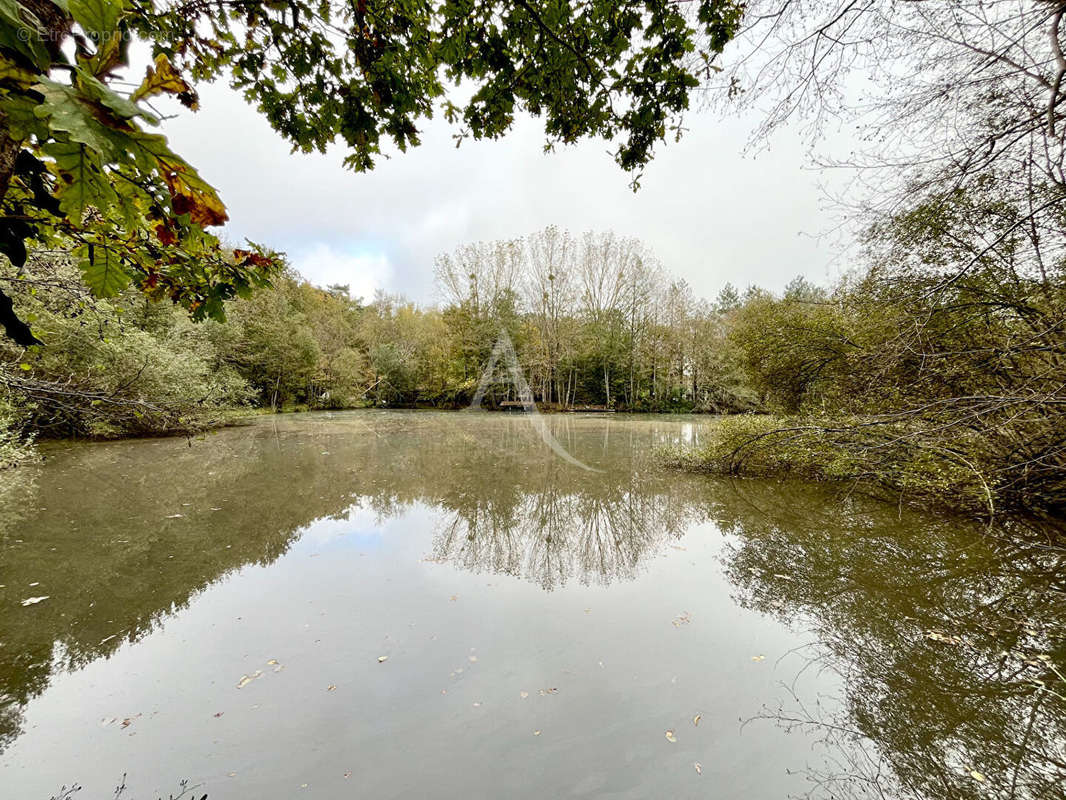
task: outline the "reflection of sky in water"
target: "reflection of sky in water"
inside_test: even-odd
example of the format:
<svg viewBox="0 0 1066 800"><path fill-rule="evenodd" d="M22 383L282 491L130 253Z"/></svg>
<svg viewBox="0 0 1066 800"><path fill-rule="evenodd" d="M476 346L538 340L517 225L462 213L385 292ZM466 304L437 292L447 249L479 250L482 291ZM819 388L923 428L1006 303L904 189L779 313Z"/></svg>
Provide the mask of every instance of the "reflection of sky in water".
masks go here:
<svg viewBox="0 0 1066 800"><path fill-rule="evenodd" d="M553 428L578 457L609 467L603 475L574 470L550 453L521 418L358 412L278 418L196 441L160 440L66 447L19 492L9 482L0 530L0 582L51 598L28 609L0 589L0 694L15 699L0 709L0 796L43 799L76 778L88 800L106 797L125 771L137 798L168 795L178 774L205 781L210 800L289 800L307 797L707 797L780 798L807 788L803 777L784 772L820 758L818 728L786 732L766 723L739 730L737 719L790 700L784 690L813 654L821 658L796 686L804 702L826 692L839 698L843 725L857 726L891 763L871 762L907 777L914 797L1007 798L1011 774L1019 773L1015 798L1061 797L1063 772L1046 758L1065 741L1066 704L1032 690L1043 661L1065 626L1053 551L993 547L967 526L838 494L834 488L772 481L720 481L659 470L650 455L656 445L697 441L709 422L690 418L552 417ZM930 640L930 630L965 643ZM239 678L263 672L239 691Z"/></svg>
<svg viewBox="0 0 1066 800"><path fill-rule="evenodd" d="M297 539L292 548L294 552L326 552L331 550L350 549L376 550L386 546L387 530L392 527L390 520L382 520L379 513L365 506L363 502L357 501L344 512L345 518L321 518L300 531Z"/></svg>

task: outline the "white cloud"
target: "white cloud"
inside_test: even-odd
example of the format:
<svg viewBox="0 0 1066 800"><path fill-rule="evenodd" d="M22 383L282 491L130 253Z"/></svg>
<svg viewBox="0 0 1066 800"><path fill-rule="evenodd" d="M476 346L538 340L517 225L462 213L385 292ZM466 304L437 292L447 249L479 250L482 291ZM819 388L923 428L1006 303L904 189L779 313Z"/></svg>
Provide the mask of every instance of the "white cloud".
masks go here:
<svg viewBox="0 0 1066 800"><path fill-rule="evenodd" d="M289 252L290 261L304 276L313 276L314 282L324 287L333 284L349 284L351 297L368 301L373 298L376 290L391 290L393 270L385 253L338 248L321 241Z"/></svg>

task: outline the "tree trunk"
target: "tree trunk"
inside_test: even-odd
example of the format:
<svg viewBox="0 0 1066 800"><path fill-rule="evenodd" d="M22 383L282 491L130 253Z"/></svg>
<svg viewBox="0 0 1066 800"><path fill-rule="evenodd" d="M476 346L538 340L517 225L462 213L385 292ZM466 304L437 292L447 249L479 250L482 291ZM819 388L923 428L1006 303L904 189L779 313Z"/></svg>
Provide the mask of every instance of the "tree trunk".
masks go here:
<svg viewBox="0 0 1066 800"><path fill-rule="evenodd" d="M51 0L19 0L20 4L37 18L45 30L43 42L53 59L57 58L66 39L70 33L71 21L63 11ZM6 118L0 117L0 203L4 199L14 172L16 159L22 143L10 137Z"/></svg>
<svg viewBox="0 0 1066 800"><path fill-rule="evenodd" d="M6 118L0 115L0 204L5 197L14 173L16 161L22 142L10 137ZM13 300L0 289L0 324L3 324L7 336L23 347L41 343L32 333L29 327L17 317L13 309ZM16 235L21 243L21 235L4 225L3 233L7 239ZM11 256L15 268L21 268L24 263L15 263L16 256ZM24 256L24 250L19 246L19 254Z"/></svg>
<svg viewBox="0 0 1066 800"><path fill-rule="evenodd" d="M281 373L279 372L276 383L271 402L272 413L277 413L277 403L281 377Z"/></svg>
<svg viewBox="0 0 1066 800"><path fill-rule="evenodd" d="M50 0L20 0L22 5L36 17L46 30L44 43L53 58L57 57L64 42L70 31L71 21L61 9ZM3 210L3 201L11 184L22 142L12 137L5 117L0 116L0 214ZM29 327L14 313L12 299L0 290L0 321L8 337L23 347L42 343L32 333Z"/></svg>
<svg viewBox="0 0 1066 800"><path fill-rule="evenodd" d="M10 137L6 118L0 115L0 202L6 195L15 167L16 160L20 149L21 142Z"/></svg>

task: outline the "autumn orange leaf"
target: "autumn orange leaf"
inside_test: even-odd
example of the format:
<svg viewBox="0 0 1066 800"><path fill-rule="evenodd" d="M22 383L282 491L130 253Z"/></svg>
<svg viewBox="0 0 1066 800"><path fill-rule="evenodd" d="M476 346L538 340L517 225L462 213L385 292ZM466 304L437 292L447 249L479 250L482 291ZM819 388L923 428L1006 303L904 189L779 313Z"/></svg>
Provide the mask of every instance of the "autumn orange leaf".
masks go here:
<svg viewBox="0 0 1066 800"><path fill-rule="evenodd" d="M194 111L198 109L198 97L195 91L174 68L165 55L161 53L156 58L154 64L146 67L146 75L141 84L131 97L134 102L145 98L164 93L175 95L182 104Z"/></svg>

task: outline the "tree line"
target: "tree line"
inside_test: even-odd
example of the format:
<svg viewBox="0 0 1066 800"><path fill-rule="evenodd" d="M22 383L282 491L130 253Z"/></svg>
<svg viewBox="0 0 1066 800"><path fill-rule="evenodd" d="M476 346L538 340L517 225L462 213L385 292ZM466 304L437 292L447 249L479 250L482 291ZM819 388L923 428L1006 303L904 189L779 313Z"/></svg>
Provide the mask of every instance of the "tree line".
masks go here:
<svg viewBox="0 0 1066 800"><path fill-rule="evenodd" d="M573 235L556 227L549 227L522 239L465 245L436 259L436 276L445 302L443 314L451 335L447 360L452 367L451 383L464 398L477 385L492 345L502 330L511 338L535 400L552 409L588 404L633 411L736 411L754 408L756 401L726 350L725 319L739 298L730 287L714 302L696 297L686 281L669 276L650 249L638 239L608 232Z"/></svg>
<svg viewBox="0 0 1066 800"><path fill-rule="evenodd" d="M94 298L81 282L74 261L63 251L35 251L22 270L0 269L0 275L21 312L48 345L25 348L6 340L0 376L7 427L43 436L105 436L186 431L225 422L240 410L336 409L363 406L457 408L470 403L497 339L505 333L512 341L537 402L548 408L594 405L622 410L732 412L759 408L760 400L742 372L740 355L728 336L730 321L745 301L728 285L714 303L696 297L686 282L671 278L644 243L611 233L573 235L552 226L522 239L464 245L436 260L436 272L443 303L425 308L399 296L380 293L370 300L351 297L347 286L316 287L288 267L268 286L229 304L226 319L193 322L172 304L153 303L132 288L108 299ZM484 404L493 408L515 390L502 379L493 382ZM763 294L753 289L746 293L747 302Z"/></svg>

